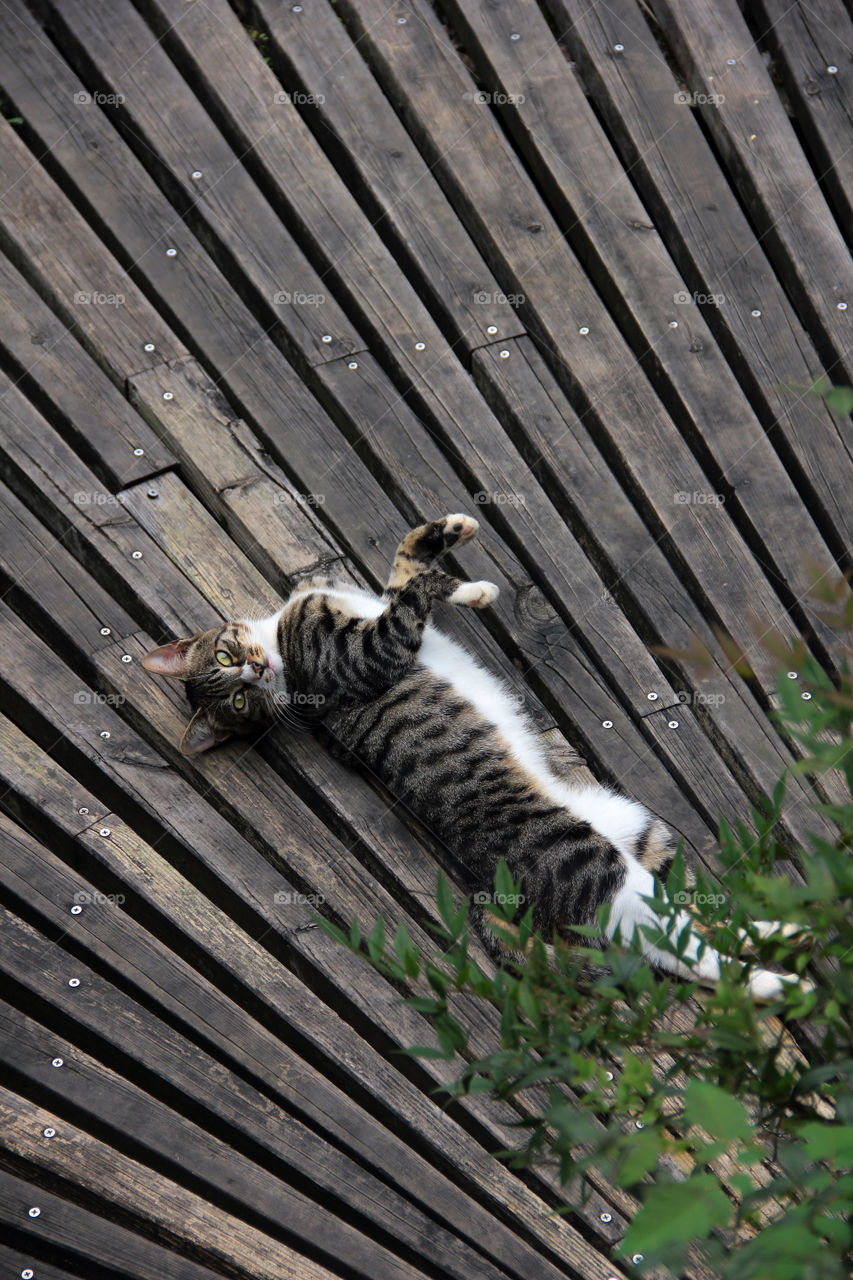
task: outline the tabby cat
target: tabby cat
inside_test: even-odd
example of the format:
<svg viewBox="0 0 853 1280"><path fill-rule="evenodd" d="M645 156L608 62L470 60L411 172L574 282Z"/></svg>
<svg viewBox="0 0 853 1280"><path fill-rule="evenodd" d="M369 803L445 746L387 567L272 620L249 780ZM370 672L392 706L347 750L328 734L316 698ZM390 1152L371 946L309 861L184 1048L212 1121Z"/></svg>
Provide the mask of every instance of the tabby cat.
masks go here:
<svg viewBox="0 0 853 1280"><path fill-rule="evenodd" d="M370 768L397 798L402 798L466 870L475 900L472 921L492 955L501 953L497 940L484 924L482 900L491 894L498 857L502 855L533 909L534 926L546 936L570 936L572 925L595 926L599 907L611 904L607 935L627 940L639 924L667 932L646 899L654 894L655 881L647 865L657 865L671 848L668 829L637 802L599 785L572 785L552 772L532 727L502 682L428 622L434 600L480 609L495 601L498 588L487 582L463 582L434 566L440 555L471 540L479 527L473 518L455 513L414 529L399 544L384 596L316 578L300 584L279 612L261 621L236 621L153 649L142 661L148 671L184 680L193 714L180 745L191 754L273 722L282 711L321 723L327 735ZM693 937L682 962L641 933L645 955L656 967L713 985L720 975L720 955ZM749 976L749 988L756 999L775 999L794 978L756 969ZM668 933L677 937L690 918L683 912ZM780 926L757 925L762 935Z"/></svg>

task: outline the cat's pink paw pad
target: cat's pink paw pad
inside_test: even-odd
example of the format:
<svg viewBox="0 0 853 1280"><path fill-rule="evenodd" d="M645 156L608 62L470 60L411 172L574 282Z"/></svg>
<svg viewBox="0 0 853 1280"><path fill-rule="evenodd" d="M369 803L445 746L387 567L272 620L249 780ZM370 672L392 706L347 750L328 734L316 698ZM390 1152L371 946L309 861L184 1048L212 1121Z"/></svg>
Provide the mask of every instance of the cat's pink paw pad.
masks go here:
<svg viewBox="0 0 853 1280"><path fill-rule="evenodd" d="M469 541L477 533L480 523L474 518L460 513L448 515L444 518L446 533L455 540L455 545L461 545Z"/></svg>

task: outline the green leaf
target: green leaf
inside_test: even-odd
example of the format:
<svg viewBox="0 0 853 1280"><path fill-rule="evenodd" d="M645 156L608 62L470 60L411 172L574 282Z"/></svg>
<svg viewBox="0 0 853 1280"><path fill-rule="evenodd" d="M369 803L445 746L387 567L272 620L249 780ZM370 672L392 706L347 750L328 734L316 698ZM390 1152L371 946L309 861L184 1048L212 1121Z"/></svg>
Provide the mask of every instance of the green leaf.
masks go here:
<svg viewBox="0 0 853 1280"><path fill-rule="evenodd" d="M367 939L367 945L368 953L372 961L376 962L381 958L384 952L385 944L385 930L383 917L380 915L377 919L372 930Z"/></svg>
<svg viewBox="0 0 853 1280"><path fill-rule="evenodd" d="M699 1174L682 1183L665 1183L652 1186L646 1194L643 1206L630 1225L619 1250L621 1254L643 1253L647 1259L676 1245L683 1245L705 1238L713 1228L726 1225L732 1217L733 1207L714 1176L709 1174Z"/></svg>
<svg viewBox="0 0 853 1280"><path fill-rule="evenodd" d="M449 884L443 873L439 869L436 894L436 901L440 916L448 930L452 933L456 915L456 910Z"/></svg>
<svg viewBox="0 0 853 1280"><path fill-rule="evenodd" d="M801 1127L798 1132L800 1138L805 1142L810 1157L815 1160L827 1159L831 1161L838 1167L853 1168L853 1125L844 1125L826 1124L819 1122L809 1122Z"/></svg>
<svg viewBox="0 0 853 1280"><path fill-rule="evenodd" d="M741 1102L719 1086L693 1078L688 1084L684 1100L684 1114L689 1123L695 1124L714 1136L731 1141L746 1139L752 1135L752 1126L745 1108Z"/></svg>

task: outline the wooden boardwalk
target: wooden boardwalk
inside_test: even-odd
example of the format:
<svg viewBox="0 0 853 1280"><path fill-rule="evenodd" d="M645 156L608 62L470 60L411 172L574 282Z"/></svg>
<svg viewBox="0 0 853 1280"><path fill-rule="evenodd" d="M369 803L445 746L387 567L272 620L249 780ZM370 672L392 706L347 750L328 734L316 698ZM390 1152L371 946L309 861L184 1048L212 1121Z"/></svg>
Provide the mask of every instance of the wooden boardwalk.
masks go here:
<svg viewBox="0 0 853 1280"><path fill-rule="evenodd" d="M716 816L736 817L772 785L792 755L766 715L775 698L771 664L754 642L753 624L801 633L824 661L832 638L807 601L812 562L850 568L853 468L851 425L802 390L820 376L852 382L853 26L841 0L757 0L745 20L733 0L542 0L336 0L11 0L0 7L0 279L2 771L0 1277L103 1280L415 1280L606 1280L642 1270L609 1255L637 1206L599 1177L585 1201L546 1168L520 1176L493 1159L530 1101L439 1106L433 1092L452 1069L398 1054L432 1033L391 986L311 926L315 909L339 922L384 916L428 937L438 853L390 796L328 756L310 736L283 730L191 760L175 748L186 716L181 690L149 679L137 660L152 644L276 602L317 565L378 587L401 534L423 517L480 507L481 535L459 561L464 574L500 584L500 602L481 617L443 612L441 622L516 684L548 739L650 806L683 836L694 860L714 871ZM808 781L793 780L784 828L792 850L813 825ZM702 677L651 646L687 647L696 632L713 656ZM742 679L714 637L720 627L752 654L755 676ZM471 1009L477 1048L495 1044L493 1020Z"/></svg>

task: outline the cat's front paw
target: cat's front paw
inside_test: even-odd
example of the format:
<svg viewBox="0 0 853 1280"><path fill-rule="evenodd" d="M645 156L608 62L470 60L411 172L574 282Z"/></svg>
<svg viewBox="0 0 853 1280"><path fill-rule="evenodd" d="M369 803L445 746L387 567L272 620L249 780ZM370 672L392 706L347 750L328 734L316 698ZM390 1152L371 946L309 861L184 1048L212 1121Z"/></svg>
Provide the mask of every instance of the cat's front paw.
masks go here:
<svg viewBox="0 0 853 1280"><path fill-rule="evenodd" d="M497 585L484 581L462 583L448 598L450 603L481 609L491 605L499 597L499 589Z"/></svg>
<svg viewBox="0 0 853 1280"><path fill-rule="evenodd" d="M411 531L401 543L397 554L411 564L431 565L442 554L454 548L464 545L475 535L479 527L478 520L463 514L451 514L421 526Z"/></svg>

